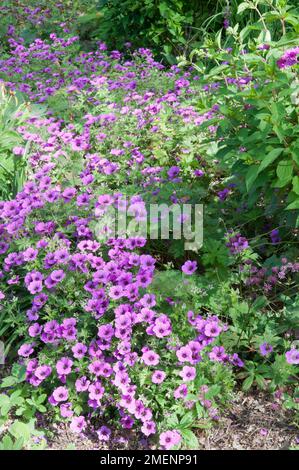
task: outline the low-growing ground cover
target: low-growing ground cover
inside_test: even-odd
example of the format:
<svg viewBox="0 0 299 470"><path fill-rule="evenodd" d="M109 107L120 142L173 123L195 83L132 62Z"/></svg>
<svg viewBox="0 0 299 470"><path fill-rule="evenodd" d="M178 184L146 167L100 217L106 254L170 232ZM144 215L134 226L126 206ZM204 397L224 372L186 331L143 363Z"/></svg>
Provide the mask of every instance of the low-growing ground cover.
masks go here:
<svg viewBox="0 0 299 470"><path fill-rule="evenodd" d="M298 355L296 332L298 325L298 194L298 71L296 36L299 23L293 20L288 31L282 28L281 38L274 42L266 33L244 42L250 31L228 30L225 42L219 34L213 43L208 42L171 68L157 60L149 49L111 51L99 40L92 51L82 51L78 36L50 34L49 38L27 43L11 29L0 63L0 77L5 99L23 100L20 108L3 121L0 145L15 170L2 174L7 187L0 205L0 332L8 365L14 364L3 380L0 401L2 420L2 448L41 448L46 444L40 426L46 429L62 421L80 436L92 432L100 442L109 443L117 429L128 430L143 436L142 446L198 448L198 429L211 433L232 402L239 387L245 393L257 387L273 398L275 407L288 409L287 416L295 427L298 398L296 394ZM203 246L185 247L190 235L184 231L186 223L194 237L202 224L188 208L203 204ZM173 225L164 239L152 235L169 218ZM118 223L126 215L130 231L115 234L115 213ZM159 205L160 210L145 227L152 205ZM185 236L176 236L174 222Z"/></svg>

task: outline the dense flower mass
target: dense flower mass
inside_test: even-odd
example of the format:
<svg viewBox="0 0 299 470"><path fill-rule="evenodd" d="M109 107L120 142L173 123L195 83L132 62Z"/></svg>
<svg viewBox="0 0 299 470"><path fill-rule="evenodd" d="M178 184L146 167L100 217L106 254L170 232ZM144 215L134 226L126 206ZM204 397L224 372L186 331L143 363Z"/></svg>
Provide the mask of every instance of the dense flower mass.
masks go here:
<svg viewBox="0 0 299 470"><path fill-rule="evenodd" d="M277 62L279 68L282 69L288 67L290 67L298 63L299 49L299 47L295 47L287 50L284 53L281 57Z"/></svg>
<svg viewBox="0 0 299 470"><path fill-rule="evenodd" d="M164 177L179 184L181 168L173 165L164 173L163 167L147 164L152 158L143 149L133 143L127 130L116 142L108 140L112 126L124 126L126 121L133 121L139 132L157 133L162 123L164 113L171 111L174 119L197 126L218 112L217 108L201 115L192 106L186 107L179 102L187 95L193 96L188 73L181 76L176 68L164 74L174 88L164 91L136 90L164 67L155 61L148 49L140 50L131 61L121 61L121 53L106 55L102 43L96 52L73 57L71 66L66 73L55 72L55 61L62 63L64 56L78 38L61 39L52 34L50 44L38 39L26 49L19 38L10 40L12 49L10 58L0 62L0 70L14 80L6 83L6 87L26 93L31 100L41 103L60 90L65 90L67 102L75 104L79 93L83 93L93 106L93 113L86 114L79 129L52 116L31 118L19 131L25 140L32 143L34 150L30 155L31 177L13 201L1 202L0 212L1 222L2 282L7 285L6 295L26 296L25 320L28 334L17 352L26 365L26 380L34 388L42 387L47 391L49 403L62 418L70 420L71 431L83 432L87 424L82 411L103 417L113 405L118 412L120 425L127 430L136 424L146 437L157 434L161 419L150 403L150 396L161 383L170 392L170 404L174 397L186 401L188 390L192 391L203 361L213 361L240 366L236 355L209 353L211 345L226 328L215 315L201 316L188 311L183 331L188 330L188 340L181 338L169 315L158 311L156 295L145 292L154 278L156 259L145 251L146 239L137 236L124 239L109 237L109 229L101 222L108 210L114 207L127 208L131 217L138 221L144 217L145 204L143 195L132 195L129 200L120 192L106 192L102 182L107 175L116 180L121 171L129 176L139 170L144 194L163 183ZM66 172L73 164L68 159L70 152L80 157L81 167L72 184L68 179L56 180L63 160ZM178 444L182 438L177 430L170 430L160 433L160 445L166 449ZM197 267L196 261L188 261L181 267L184 274L193 274ZM100 440L109 440L110 430L103 425L97 432ZM140 379L141 369L150 378L146 389L142 390ZM113 103L108 96L116 89L121 93L122 101ZM99 242L99 226L102 231L108 230L106 243ZM42 65L40 69L29 70L36 59ZM27 241L23 248L17 243L24 235ZM23 146L14 153L23 154Z"/></svg>

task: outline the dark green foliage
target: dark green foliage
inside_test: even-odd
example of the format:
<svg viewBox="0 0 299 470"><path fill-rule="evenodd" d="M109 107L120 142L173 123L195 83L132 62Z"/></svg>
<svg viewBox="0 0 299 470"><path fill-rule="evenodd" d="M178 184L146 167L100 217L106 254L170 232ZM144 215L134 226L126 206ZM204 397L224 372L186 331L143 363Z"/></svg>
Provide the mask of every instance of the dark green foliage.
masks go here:
<svg viewBox="0 0 299 470"><path fill-rule="evenodd" d="M91 11L88 11L84 17L79 18L78 23L80 34L83 40L89 37L107 42L109 47L123 49L125 42L131 42L134 47L149 47L155 49L158 54L166 56L168 60L173 61L175 56L188 49L189 45L201 35L200 27L207 18L213 13L220 13L215 22L221 23L222 9L224 2L219 1L185 0L101 0L96 2ZM81 28L82 22L84 22L83 32ZM98 11L102 16L96 16Z"/></svg>
<svg viewBox="0 0 299 470"><path fill-rule="evenodd" d="M110 49L125 49L128 42L132 43L132 47L149 47L154 50L156 54L171 63L175 63L175 57L187 52L201 44L203 40L209 35L213 36L214 32L231 24L238 24L240 29L245 28L249 23L249 28L259 31L262 21L260 15L266 14L267 21L270 26L273 40L278 38L283 21L286 33L288 29L288 20L281 19L273 10L285 10L285 17L289 16L289 23L296 23L296 18L292 14L292 9L296 6L296 2L289 2L288 7L285 0L273 0L242 2L234 0L99 0L91 3L83 15L79 17L76 24L78 33L82 40L98 40L105 41Z"/></svg>

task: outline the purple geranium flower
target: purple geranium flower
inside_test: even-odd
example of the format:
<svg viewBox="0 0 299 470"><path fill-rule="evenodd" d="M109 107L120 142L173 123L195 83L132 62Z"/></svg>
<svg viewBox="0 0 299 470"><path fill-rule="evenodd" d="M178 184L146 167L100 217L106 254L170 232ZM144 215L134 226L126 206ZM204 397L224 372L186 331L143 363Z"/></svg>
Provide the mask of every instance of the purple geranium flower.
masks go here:
<svg viewBox="0 0 299 470"><path fill-rule="evenodd" d="M197 267L197 263L196 261L192 261L188 260L182 266L182 272L187 275L191 275L196 271Z"/></svg>
<svg viewBox="0 0 299 470"><path fill-rule="evenodd" d="M62 375L67 375L71 373L71 369L73 362L72 360L66 357L63 357L58 361L56 365L56 369L58 374L64 376Z"/></svg>
<svg viewBox="0 0 299 470"><path fill-rule="evenodd" d="M68 395L68 390L66 387L62 386L58 387L53 391L53 397L56 402L66 401L68 399L69 393Z"/></svg>
<svg viewBox="0 0 299 470"><path fill-rule="evenodd" d="M260 352L262 356L266 356L270 354L271 354L272 350L273 352L273 347L269 344L266 342L264 342L264 343L260 345L259 350L260 348Z"/></svg>
<svg viewBox="0 0 299 470"><path fill-rule="evenodd" d="M35 373L35 375L38 379L43 380L47 378L51 373L52 372L52 368L50 366L46 365L42 365L42 366L37 367L34 373Z"/></svg>
<svg viewBox="0 0 299 470"><path fill-rule="evenodd" d="M30 356L33 352L34 351L33 346L33 344L28 344L24 343L19 349L18 352L19 356L26 357Z"/></svg>
<svg viewBox="0 0 299 470"><path fill-rule="evenodd" d="M174 430L172 431L167 431L160 434L159 442L163 449L168 450L179 444L181 440L181 436L178 431Z"/></svg>
<svg viewBox="0 0 299 470"><path fill-rule="evenodd" d="M147 350L149 351L144 352L142 356L142 359L145 365L151 366L155 366L158 365L160 358L158 354L151 350Z"/></svg>
<svg viewBox="0 0 299 470"><path fill-rule="evenodd" d="M101 426L96 432L100 441L109 441L111 434L111 430L106 426Z"/></svg>
<svg viewBox="0 0 299 470"><path fill-rule="evenodd" d="M299 51L299 47L295 47L295 48L288 49L277 62L278 68L283 69L297 64L298 62Z"/></svg>
<svg viewBox="0 0 299 470"><path fill-rule="evenodd" d="M81 433L86 427L87 424L86 423L84 416L80 416L76 417L73 417L73 418L70 424L70 428L73 432L77 433Z"/></svg>
<svg viewBox="0 0 299 470"><path fill-rule="evenodd" d="M292 349L286 352L286 359L289 364L295 364L293 365L299 364L299 350L292 348Z"/></svg>
<svg viewBox="0 0 299 470"><path fill-rule="evenodd" d="M155 384L160 384L164 381L166 377L166 373L165 372L160 370L156 370L152 375L152 382Z"/></svg>
<svg viewBox="0 0 299 470"><path fill-rule="evenodd" d="M182 377L183 381L193 381L196 376L196 371L195 367L186 366L185 365L181 371L180 371L179 375Z"/></svg>

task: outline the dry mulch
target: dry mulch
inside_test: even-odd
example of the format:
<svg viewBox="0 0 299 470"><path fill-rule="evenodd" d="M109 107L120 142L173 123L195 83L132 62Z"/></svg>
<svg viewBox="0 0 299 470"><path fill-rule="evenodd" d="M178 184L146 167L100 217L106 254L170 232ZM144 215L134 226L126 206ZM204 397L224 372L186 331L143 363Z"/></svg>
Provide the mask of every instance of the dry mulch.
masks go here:
<svg viewBox="0 0 299 470"><path fill-rule="evenodd" d="M214 427L203 435L202 433L198 435L199 441L203 448L208 450L283 450L298 445L297 441L299 433L298 429L291 423L294 416L293 412L286 411L279 406L274 405L270 397L263 393L250 394L250 395L240 392L234 397L231 408L219 421L219 425Z"/></svg>
<svg viewBox="0 0 299 470"><path fill-rule="evenodd" d="M284 410L280 407L273 406L273 400L265 394L259 393L249 395L238 392L235 396L230 409L210 431L197 431L200 448L204 450L281 450L296 446L299 432L292 423L292 413ZM79 436L72 433L66 425L62 424L58 427L52 428L53 436L48 442L48 449L107 450L119 450L128 449L132 450L143 449L149 449L147 442L140 440L140 435L134 432L128 431L121 433L116 431L109 443L100 443L95 433Z"/></svg>
<svg viewBox="0 0 299 470"><path fill-rule="evenodd" d="M130 431L122 432L118 430L113 433L109 442L100 442L97 437L97 434L90 431L80 435L71 432L68 425L63 422L59 425L51 428L51 432L53 433L53 437L48 439L48 444L46 448L48 450L137 450L149 448L146 442L142 446L142 441L140 442L138 434Z"/></svg>

